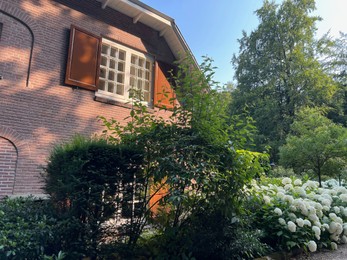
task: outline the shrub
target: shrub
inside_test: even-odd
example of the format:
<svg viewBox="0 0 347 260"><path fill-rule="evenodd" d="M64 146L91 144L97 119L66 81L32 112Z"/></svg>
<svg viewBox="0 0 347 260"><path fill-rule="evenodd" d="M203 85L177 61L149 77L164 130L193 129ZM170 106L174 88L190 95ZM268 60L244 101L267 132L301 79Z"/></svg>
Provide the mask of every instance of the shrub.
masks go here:
<svg viewBox="0 0 347 260"><path fill-rule="evenodd" d="M63 250L68 253L69 257L76 258L83 256L95 257L97 255L99 243L103 240L105 223L112 217L116 219L115 212L121 208L123 200L122 196L123 192L122 187L126 187L125 183L131 181L141 165L142 157L142 153L136 148L130 146L112 145L101 139L89 139L77 136L69 143L56 146L51 155L46 170L46 184L45 189L50 196L56 211L60 215L59 226L60 236Z"/></svg>
<svg viewBox="0 0 347 260"><path fill-rule="evenodd" d="M0 259L44 259L45 255L50 255L59 252L59 242L54 235L57 221L53 215L52 208L49 201L36 201L31 197L26 198L6 199L0 202Z"/></svg>
<svg viewBox="0 0 347 260"><path fill-rule="evenodd" d="M326 247L330 248L337 243L347 243L347 189L338 185L331 188L319 188L319 183L310 180L303 183L300 179L293 180L287 177L280 180L279 184L277 180L271 183L268 179L266 185L264 185L254 182L252 190L253 196L248 205L252 206L250 209L254 212L257 218L256 226L261 227L265 234L265 241L276 250L285 250L289 251L298 248L303 248L312 252L319 248Z"/></svg>

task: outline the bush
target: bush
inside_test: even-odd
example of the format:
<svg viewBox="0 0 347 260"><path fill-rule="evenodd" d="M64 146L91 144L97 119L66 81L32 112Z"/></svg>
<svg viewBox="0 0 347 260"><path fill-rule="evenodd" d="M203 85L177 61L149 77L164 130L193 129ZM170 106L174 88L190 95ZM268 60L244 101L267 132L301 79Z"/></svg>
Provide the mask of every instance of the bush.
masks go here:
<svg viewBox="0 0 347 260"><path fill-rule="evenodd" d="M53 215L52 208L49 201L36 201L31 197L27 198L6 199L0 202L0 259L44 259L44 255L50 255L59 252L59 240L54 236L57 220Z"/></svg>
<svg viewBox="0 0 347 260"><path fill-rule="evenodd" d="M141 165L142 157L141 151L128 145L126 147L119 145L112 145L101 139L89 139L77 136L69 143L56 146L51 155L46 170L46 184L45 189L50 196L56 211L60 215L59 224L59 234L63 249L72 258L78 258L82 256L86 256L95 257L98 253L98 247L104 236L104 228L105 224L111 217L116 218L115 213L121 207L123 200L121 196L125 182L130 182Z"/></svg>
<svg viewBox="0 0 347 260"><path fill-rule="evenodd" d="M231 217L226 216L222 211L207 205L199 210L201 211L196 211L190 215L188 219L179 227L167 228L159 235L155 236L151 242L156 251L151 250L154 254L153 258L164 259L168 259L172 257L187 259L191 258L198 259L254 259L254 257L265 255L267 250L267 246L259 241L261 233L253 230L250 226L246 216L242 215Z"/></svg>
<svg viewBox="0 0 347 260"><path fill-rule="evenodd" d="M265 186L254 182L252 191L254 195L251 200L247 205L253 205L251 209L257 217L257 221L254 225L261 228L265 233L265 241L276 250L283 250L290 251L297 248L301 248L313 252L320 248L335 248L338 243L347 243L347 189L338 185L331 188L319 188L319 183L310 180L304 183L299 179L293 180L287 177L282 179L279 184L277 180L271 183L268 179Z"/></svg>

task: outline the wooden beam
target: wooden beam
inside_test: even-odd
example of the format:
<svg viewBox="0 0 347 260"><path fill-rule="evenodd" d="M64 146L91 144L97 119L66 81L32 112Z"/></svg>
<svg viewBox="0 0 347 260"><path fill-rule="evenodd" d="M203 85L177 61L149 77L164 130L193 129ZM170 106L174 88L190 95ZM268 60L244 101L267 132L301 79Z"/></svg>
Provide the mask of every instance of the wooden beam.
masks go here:
<svg viewBox="0 0 347 260"><path fill-rule="evenodd" d="M165 30L160 31L160 35L159 33L160 37L164 36L168 29L168 28L163 29Z"/></svg>
<svg viewBox="0 0 347 260"><path fill-rule="evenodd" d="M136 24L143 15L143 13L139 13L138 15L133 18L133 23Z"/></svg>

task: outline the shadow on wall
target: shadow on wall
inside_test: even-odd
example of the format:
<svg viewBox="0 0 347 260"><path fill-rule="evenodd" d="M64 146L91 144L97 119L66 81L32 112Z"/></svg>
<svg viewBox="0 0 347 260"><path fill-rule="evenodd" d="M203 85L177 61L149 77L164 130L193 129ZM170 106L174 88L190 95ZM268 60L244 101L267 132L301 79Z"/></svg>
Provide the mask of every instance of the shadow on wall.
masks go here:
<svg viewBox="0 0 347 260"><path fill-rule="evenodd" d="M101 9L100 3L94 0L85 0L89 9L82 11L80 1L74 0L69 1L65 0L47 1L49 0L23 1L3 0L0 4L0 9L11 15L0 14L0 21L3 25L0 43L0 73L4 78L0 82L0 128L5 127L14 131L20 135L28 147L27 160L22 161L21 153L19 153L14 192L23 193L38 191L43 183L39 183L41 166L45 164L48 155L54 144L68 140L76 133L89 136L104 129L95 117L100 115L121 120L129 113L129 109L94 101L94 92L64 85L64 81L69 41L69 29L71 24L83 27L97 34L108 35L112 33L109 26L102 26L104 21L100 21L99 15L104 14L111 16L113 11L109 8ZM130 18L123 15L113 19L124 19L130 22L130 27L124 27L125 33L134 34L142 45L143 43L147 49L155 48L146 42L154 41L159 46L165 45L159 52L166 53L167 45L164 39L143 24L134 24ZM28 87L26 85L27 73L29 66L31 47L33 38L34 42L30 72L30 81ZM17 143L5 136L1 141ZM109 20L107 24L114 25ZM30 31L25 24L31 29L33 36ZM0 185L0 195L2 190Z"/></svg>

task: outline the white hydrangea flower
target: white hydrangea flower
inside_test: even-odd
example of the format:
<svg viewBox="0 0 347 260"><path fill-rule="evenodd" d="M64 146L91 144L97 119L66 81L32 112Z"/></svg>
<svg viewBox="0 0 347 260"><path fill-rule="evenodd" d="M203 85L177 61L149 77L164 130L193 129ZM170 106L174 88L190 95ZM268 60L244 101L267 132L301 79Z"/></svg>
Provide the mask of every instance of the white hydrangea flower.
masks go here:
<svg viewBox="0 0 347 260"><path fill-rule="evenodd" d="M316 236L320 236L321 232L321 229L317 226L312 226L312 229Z"/></svg>
<svg viewBox="0 0 347 260"><path fill-rule="evenodd" d="M315 209L319 211L320 209L320 212L323 208L323 207L320 203L316 202L314 205Z"/></svg>
<svg viewBox="0 0 347 260"><path fill-rule="evenodd" d="M282 218L279 218L278 221L281 225L286 225L286 221Z"/></svg>
<svg viewBox="0 0 347 260"><path fill-rule="evenodd" d="M304 225L306 225L310 227L311 227L311 222L309 220L305 219L304 221Z"/></svg>
<svg viewBox="0 0 347 260"><path fill-rule="evenodd" d="M335 234L331 234L330 237L331 240L334 241L338 242L339 240L339 235Z"/></svg>
<svg viewBox="0 0 347 260"><path fill-rule="evenodd" d="M343 215L346 216L347 216L347 208L344 208L342 211Z"/></svg>
<svg viewBox="0 0 347 260"><path fill-rule="evenodd" d="M342 194L347 193L347 189L345 187L341 186L337 187L334 189L338 192L336 193L341 193Z"/></svg>
<svg viewBox="0 0 347 260"><path fill-rule="evenodd" d="M325 231L325 230L329 230L329 225L326 223L325 222L322 226L322 230Z"/></svg>
<svg viewBox="0 0 347 260"><path fill-rule="evenodd" d="M286 177L282 179L282 183L284 186L288 184L291 184L292 182L292 180L290 178Z"/></svg>
<svg viewBox="0 0 347 260"><path fill-rule="evenodd" d="M331 246L332 250L337 250L337 248L338 248L336 243L335 242L331 242Z"/></svg>
<svg viewBox="0 0 347 260"><path fill-rule="evenodd" d="M305 189L302 187L297 186L297 187L294 188L294 191L299 194L299 196L303 197L307 197L305 196L307 195Z"/></svg>
<svg viewBox="0 0 347 260"><path fill-rule="evenodd" d="M301 186L302 185L302 181L300 179L296 179L294 182L294 185L297 186Z"/></svg>
<svg viewBox="0 0 347 260"><path fill-rule="evenodd" d="M290 195L285 195L283 199L291 204L294 202L294 198Z"/></svg>
<svg viewBox="0 0 347 260"><path fill-rule="evenodd" d="M275 208L274 211L278 216L281 216L282 214L282 210L279 208Z"/></svg>
<svg viewBox="0 0 347 260"><path fill-rule="evenodd" d="M323 216L323 212L320 210L319 209L316 213L319 218L322 218Z"/></svg>
<svg viewBox="0 0 347 260"><path fill-rule="evenodd" d="M276 196L281 199L283 199L285 195L283 192L279 191L280 192L277 192Z"/></svg>
<svg viewBox="0 0 347 260"><path fill-rule="evenodd" d="M341 242L344 244L346 244L347 242L347 238L344 234L341 238Z"/></svg>
<svg viewBox="0 0 347 260"><path fill-rule="evenodd" d="M293 185L291 184L286 184L284 187L285 190L289 190L293 189Z"/></svg>
<svg viewBox="0 0 347 260"><path fill-rule="evenodd" d="M266 204L270 204L271 202L271 198L269 196L265 195L263 197L265 205Z"/></svg>
<svg viewBox="0 0 347 260"><path fill-rule="evenodd" d="M334 221L342 225L343 223L343 222L342 218L338 217L334 220Z"/></svg>
<svg viewBox="0 0 347 260"><path fill-rule="evenodd" d="M337 223L336 234L338 235L342 234L343 230L343 228L341 224L339 223Z"/></svg>
<svg viewBox="0 0 347 260"><path fill-rule="evenodd" d="M313 223L314 225L321 229L322 227L322 223L321 225L320 221L317 221Z"/></svg>
<svg viewBox="0 0 347 260"><path fill-rule="evenodd" d="M296 206L292 205L290 205L289 210L293 212L296 212L297 210Z"/></svg>
<svg viewBox="0 0 347 260"><path fill-rule="evenodd" d="M344 231L344 235L346 235L347 237L347 225L346 222L343 226Z"/></svg>
<svg viewBox="0 0 347 260"><path fill-rule="evenodd" d="M290 220L295 221L297 217L296 216L294 213L289 213L288 215L289 219L292 219Z"/></svg>
<svg viewBox="0 0 347 260"><path fill-rule="evenodd" d="M333 220L335 220L337 217L338 216L334 213L329 213L329 218Z"/></svg>
<svg viewBox="0 0 347 260"><path fill-rule="evenodd" d="M308 216L309 220L313 221L314 222L319 221L319 219L316 214L309 214Z"/></svg>
<svg viewBox="0 0 347 260"><path fill-rule="evenodd" d="M288 228L288 230L292 232L296 232L296 224L294 222L290 221L287 222Z"/></svg>
<svg viewBox="0 0 347 260"><path fill-rule="evenodd" d="M333 221L329 224L329 233L332 234L336 232L337 228L337 223Z"/></svg>
<svg viewBox="0 0 347 260"><path fill-rule="evenodd" d="M334 206L333 209L336 214L339 214L340 212L340 208L336 206Z"/></svg>
<svg viewBox="0 0 347 260"><path fill-rule="evenodd" d="M330 211L330 206L325 206L327 205L323 206L323 210L327 212Z"/></svg>
<svg viewBox="0 0 347 260"><path fill-rule="evenodd" d="M303 183L303 187L306 189L308 188L311 189L317 189L319 187L319 183L315 181L308 180L304 185Z"/></svg>
<svg viewBox="0 0 347 260"><path fill-rule="evenodd" d="M315 252L317 249L317 245L315 241L312 240L308 242L307 245L308 248L310 252Z"/></svg>
<svg viewBox="0 0 347 260"><path fill-rule="evenodd" d="M299 227L303 227L304 225L304 220L302 218L298 218L297 220L296 218L296 222Z"/></svg>
<svg viewBox="0 0 347 260"><path fill-rule="evenodd" d="M327 192L332 196L333 196L337 195L337 191L333 189L331 189Z"/></svg>

